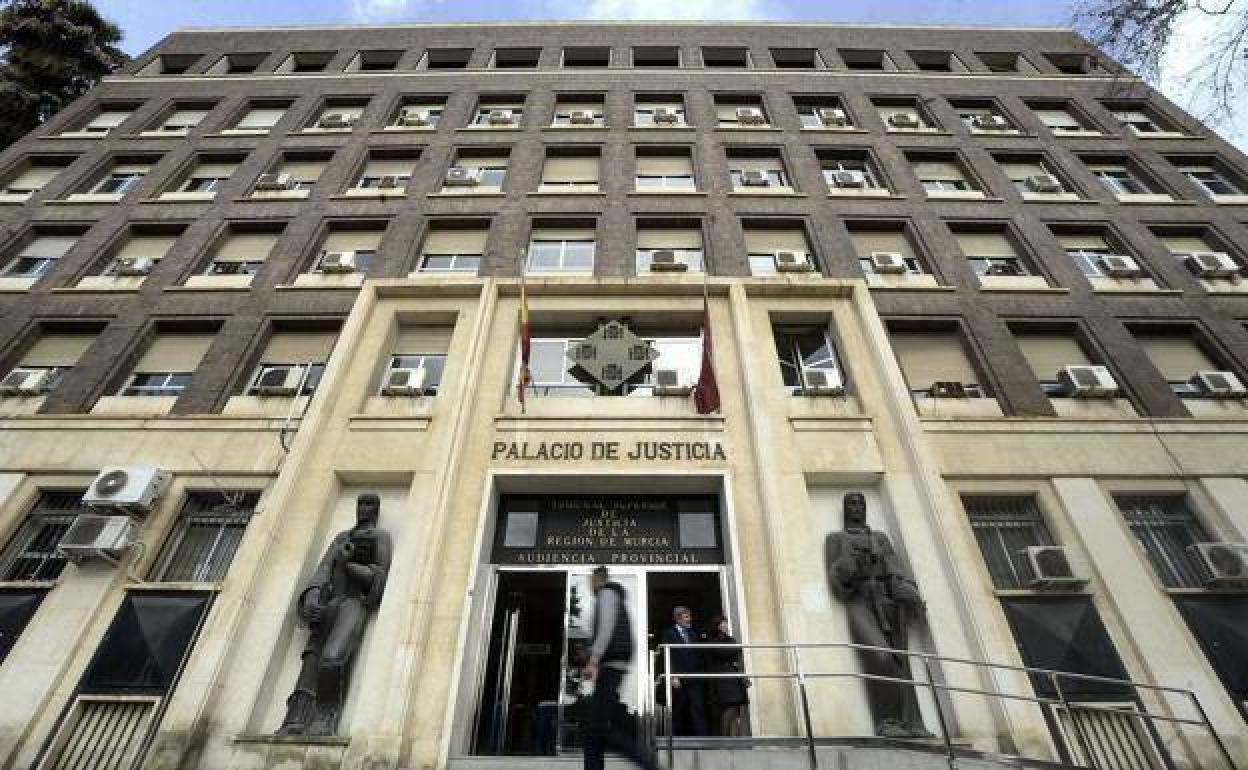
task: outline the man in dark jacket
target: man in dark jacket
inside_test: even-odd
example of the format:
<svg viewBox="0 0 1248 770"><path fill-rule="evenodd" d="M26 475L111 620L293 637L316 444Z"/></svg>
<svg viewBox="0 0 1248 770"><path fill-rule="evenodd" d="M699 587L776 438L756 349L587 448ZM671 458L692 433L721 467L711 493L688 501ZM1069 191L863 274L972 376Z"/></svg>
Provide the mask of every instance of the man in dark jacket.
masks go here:
<svg viewBox="0 0 1248 770"><path fill-rule="evenodd" d="M596 601L590 657L583 671L583 679L594 682L584 754L584 770L603 770L605 749L609 747L647 770L659 770L658 762L640 752L635 736L628 735L611 723L619 708L618 691L634 653L633 632L623 587L610 580L607 568L600 565L593 571L591 581Z"/></svg>
<svg viewBox="0 0 1248 770"><path fill-rule="evenodd" d="M671 649L670 654L672 681L672 722L674 734L688 736L707 736L708 732L705 713L706 697L705 678L681 678L680 674L698 674L706 672L704 651L696 648L699 641L693 626L693 616L689 607L679 606L673 609L674 624L663 631L660 640L661 644L680 645ZM660 668L664 664L660 655Z"/></svg>

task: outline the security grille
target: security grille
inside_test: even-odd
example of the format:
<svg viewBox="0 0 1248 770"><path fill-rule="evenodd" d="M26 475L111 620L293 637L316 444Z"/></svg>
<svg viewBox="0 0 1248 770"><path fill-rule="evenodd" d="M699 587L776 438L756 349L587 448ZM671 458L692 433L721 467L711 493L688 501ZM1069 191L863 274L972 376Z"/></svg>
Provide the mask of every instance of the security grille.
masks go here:
<svg viewBox="0 0 1248 770"><path fill-rule="evenodd" d="M161 698L137 696L83 696L78 698L45 759L39 766L39 770L128 770L137 763L146 734Z"/></svg>
<svg viewBox="0 0 1248 770"><path fill-rule="evenodd" d="M1145 717L1120 712L1124 710L1136 711L1136 705L1129 703L1100 703L1095 705L1071 704L1069 709L1059 706L1054 707L1058 729L1073 763L1082 767L1092 767L1101 770L1163 770L1164 766L1158 754L1158 750L1147 729Z"/></svg>
<svg viewBox="0 0 1248 770"><path fill-rule="evenodd" d="M48 581L57 579L67 560L57 550L57 545L77 515L85 510L81 500L85 490L45 490L0 556L0 581Z"/></svg>
<svg viewBox="0 0 1248 770"><path fill-rule="evenodd" d="M1210 542L1210 538L1197 518L1188 508L1183 498L1178 496L1153 497L1137 496L1124 496L1115 499L1129 527L1143 548L1163 584L1169 588L1198 588L1203 586L1202 574L1188 547L1199 542Z"/></svg>
<svg viewBox="0 0 1248 770"><path fill-rule="evenodd" d="M963 500L978 542L996 589L1019 589L1028 587L1031 571L1023 550L1030 546L1050 546L1055 544L1034 497L1026 496L1002 496L998 497L968 497Z"/></svg>
<svg viewBox="0 0 1248 770"><path fill-rule="evenodd" d="M218 582L224 579L259 497L259 493L252 491L212 491L190 492L173 532L167 541L157 562L156 580L167 582Z"/></svg>

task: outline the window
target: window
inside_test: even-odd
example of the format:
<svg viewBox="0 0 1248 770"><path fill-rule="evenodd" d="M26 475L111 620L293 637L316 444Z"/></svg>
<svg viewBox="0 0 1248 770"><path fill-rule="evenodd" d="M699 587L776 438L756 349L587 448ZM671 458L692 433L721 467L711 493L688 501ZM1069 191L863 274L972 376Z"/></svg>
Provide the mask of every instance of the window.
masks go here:
<svg viewBox="0 0 1248 770"><path fill-rule="evenodd" d="M560 95L557 100L551 126L574 128L588 128L605 126L605 115L602 96Z"/></svg>
<svg viewBox="0 0 1248 770"><path fill-rule="evenodd" d="M67 490L42 490L33 506L0 555L0 581L52 581L58 578L66 563L66 559L57 549L58 544L76 517L87 510L81 500L86 489Z"/></svg>
<svg viewBox="0 0 1248 770"><path fill-rule="evenodd" d="M889 132L921 131L931 131L936 130L935 125L913 99L874 99L873 103L881 120Z"/></svg>
<svg viewBox="0 0 1248 770"><path fill-rule="evenodd" d="M701 51L703 66L710 68L748 68L750 64L749 50L745 47L703 47Z"/></svg>
<svg viewBox="0 0 1248 770"><path fill-rule="evenodd" d="M1240 704L1248 704L1248 670L1245 666L1243 650L1248 649L1248 596L1185 596L1175 598L1175 604L1232 698Z"/></svg>
<svg viewBox="0 0 1248 770"><path fill-rule="evenodd" d="M1026 59L1016 52L974 52L976 56L989 72L1003 73L1034 72L1034 68L1030 66Z"/></svg>
<svg viewBox="0 0 1248 770"><path fill-rule="evenodd" d="M465 223L461 225L434 222L423 240L418 272L461 272L476 273L479 269L484 255L489 223Z"/></svg>
<svg viewBox="0 0 1248 770"><path fill-rule="evenodd" d="M718 127L723 128L769 128L770 122L765 110L761 97L753 96L715 96L715 105Z"/></svg>
<svg viewBox="0 0 1248 770"><path fill-rule="evenodd" d="M1179 171L1207 195L1215 200L1221 196L1240 196L1245 195L1245 186L1242 180L1235 177L1229 170L1220 167L1209 161L1201 162L1180 161L1176 163Z"/></svg>
<svg viewBox="0 0 1248 770"><path fill-rule="evenodd" d="M777 254L784 252L792 252L806 256L812 269L816 267L804 228L801 224L790 221L746 220L743 224L744 235L751 275L758 276L777 275Z"/></svg>
<svg viewBox="0 0 1248 770"><path fill-rule="evenodd" d="M134 397L177 397L190 383L194 372L213 341L215 333L163 331L158 332L134 366L118 395Z"/></svg>
<svg viewBox="0 0 1248 770"><path fill-rule="evenodd" d="M808 372L813 370L830 373L832 381L844 382L835 345L827 329L822 327L799 327L777 326L773 330L773 336L784 386L792 393L796 394L808 387Z"/></svg>
<svg viewBox="0 0 1248 770"><path fill-rule="evenodd" d="M647 371L635 381L630 381L614 392L594 383L583 382L576 377L567 355L582 341L583 336L572 336L543 334L532 339L530 361L531 384L527 392L531 395L542 397L578 397L611 396L646 397L653 395L653 371L660 369L675 369L682 383L693 383L697 379L701 364L701 338L696 336L689 336L638 334L660 353Z"/></svg>
<svg viewBox="0 0 1248 770"><path fill-rule="evenodd" d="M641 192L692 191L696 189L693 165L689 152L685 150L652 150L648 148L637 148L635 185L636 190Z"/></svg>
<svg viewBox="0 0 1248 770"><path fill-rule="evenodd" d="M45 393L54 390L61 382L66 374L94 342L97 335L96 331L80 332L69 330L47 329L42 332L34 343L20 358L13 371L20 370L45 372L45 378L39 386L39 391Z"/></svg>
<svg viewBox="0 0 1248 770"><path fill-rule="evenodd" d="M573 193L596 192L599 187L599 157L596 150L591 154L580 150L552 150L547 153L543 166L540 192L564 192Z"/></svg>
<svg viewBox="0 0 1248 770"><path fill-rule="evenodd" d="M296 52L287 57L274 71L279 74L310 74L323 72L334 57L335 52L330 51L322 52Z"/></svg>
<svg viewBox="0 0 1248 770"><path fill-rule="evenodd" d="M166 116L155 131L161 134L184 135L197 126L207 115L211 109L211 105L175 105L174 109Z"/></svg>
<svg viewBox="0 0 1248 770"><path fill-rule="evenodd" d="M1093 60L1089 55L1080 53L1049 53L1043 55L1061 74L1076 75L1089 74L1099 69Z"/></svg>
<svg viewBox="0 0 1248 770"><path fill-rule="evenodd" d="M1226 370L1226 366L1219 366L1189 329L1158 329L1139 328L1132 330L1137 341L1141 344L1152 363L1167 381L1175 394L1181 398L1198 398L1204 396L1203 390L1192 381L1197 372Z"/></svg>
<svg viewBox="0 0 1248 770"><path fill-rule="evenodd" d="M1090 127L1084 119L1070 107L1061 103L1030 103L1029 105L1038 119L1054 134L1060 136L1064 134L1099 133Z"/></svg>
<svg viewBox="0 0 1248 770"><path fill-rule="evenodd" d="M280 230L253 229L244 225L235 225L228 229L223 240L219 244L204 271L208 275L254 275L265 262L282 234Z"/></svg>
<svg viewBox="0 0 1248 770"><path fill-rule="evenodd" d="M184 74L201 58L201 54L165 54L156 57L136 73L141 76L166 75L179 75Z"/></svg>
<svg viewBox="0 0 1248 770"><path fill-rule="evenodd" d="M347 72L391 71L396 69L403 54L402 50L366 50L359 52L346 69Z"/></svg>
<svg viewBox="0 0 1248 770"><path fill-rule="evenodd" d="M384 232L384 224L380 226L374 223L333 223L330 227L320 245L320 249L313 262L310 272L315 273L329 272L324 268L325 259L331 254L353 253L355 273L368 273L379 249Z"/></svg>
<svg viewBox="0 0 1248 770"><path fill-rule="evenodd" d="M119 198L134 190L143 180L153 164L153 161L129 162L119 159L117 163L86 193L90 195L111 195Z"/></svg>
<svg viewBox="0 0 1248 770"><path fill-rule="evenodd" d="M775 67L779 69L818 69L823 65L817 50L812 48L771 48L770 53Z"/></svg>
<svg viewBox="0 0 1248 770"><path fill-rule="evenodd" d="M458 153L452 167L449 169L440 192L444 194L453 194L496 193L500 192L504 182L509 158L505 151L475 150L463 150Z"/></svg>
<svg viewBox="0 0 1248 770"><path fill-rule="evenodd" d="M652 267L655 252L671 252L673 261L686 267L683 272L702 272L704 268L704 259L702 231L699 222L651 220L643 220L638 223L636 253L636 271L639 275L654 272L660 272L662 267L655 271Z"/></svg>
<svg viewBox="0 0 1248 770"><path fill-rule="evenodd" d="M1166 588L1203 588L1200 565L1188 549L1193 544L1212 541L1201 523L1188 507L1182 496L1115 496L1114 498L1129 528L1139 543L1161 582Z"/></svg>
<svg viewBox="0 0 1248 770"><path fill-rule="evenodd" d="M1177 133L1169 127L1162 124L1155 114L1143 107L1111 107L1112 114L1123 126L1128 128L1135 134L1141 136L1171 135Z"/></svg>
<svg viewBox="0 0 1248 770"><path fill-rule="evenodd" d="M1065 384L1060 381L1059 373L1065 366L1091 366L1095 364L1086 352L1073 330L1034 328L1023 327L1015 330L1015 338L1032 371L1045 393L1052 399L1070 396Z"/></svg>
<svg viewBox="0 0 1248 770"><path fill-rule="evenodd" d="M933 386L937 383L957 383L968 397L981 398L988 394L967 351L963 335L954 327L914 327L893 322L888 328L890 342L913 399L926 399L932 397Z"/></svg>
<svg viewBox="0 0 1248 770"><path fill-rule="evenodd" d="M245 395L256 396L293 396L297 394L308 395L313 393L319 382L338 335L338 328L297 328L278 327L271 335L245 390Z"/></svg>
<svg viewBox="0 0 1248 770"><path fill-rule="evenodd" d="M232 176L239 164L239 160L220 158L201 157L174 192L174 198L177 194L188 193L196 194L201 197L211 198ZM172 195L166 191L161 197Z"/></svg>
<svg viewBox="0 0 1248 770"><path fill-rule="evenodd" d="M979 190L967 176L959 160L954 156L908 156L915 174L928 197L983 197L983 192Z"/></svg>
<svg viewBox="0 0 1248 770"><path fill-rule="evenodd" d="M1085 275L1092 278L1107 276L1102 260L1106 255L1123 254L1122 250L1113 248L1103 232L1062 231L1055 233L1066 254Z"/></svg>
<svg viewBox="0 0 1248 770"><path fill-rule="evenodd" d="M604 68L610 66L610 47L569 47L563 49L563 66L567 68Z"/></svg>
<svg viewBox="0 0 1248 770"><path fill-rule="evenodd" d="M870 157L865 153L835 153L819 152L820 165L824 180L832 194L848 195L859 194L869 191L888 193L887 185L883 183Z"/></svg>
<svg viewBox="0 0 1248 770"><path fill-rule="evenodd" d="M398 333L387 370L400 369L412 369L424 372L422 388L424 395L436 395L444 373L450 340L453 328L449 326L415 325L404 324L399 327ZM383 377L383 393L385 381Z"/></svg>
<svg viewBox="0 0 1248 770"><path fill-rule="evenodd" d="M153 570L154 580L161 582L219 582L224 580L260 496L260 492L241 490L190 491L171 532L166 540Z"/></svg>
<svg viewBox="0 0 1248 770"><path fill-rule="evenodd" d="M367 105L367 100L329 100L316 116L311 125L306 126L303 130L307 132L350 132L359 121Z"/></svg>
<svg viewBox="0 0 1248 770"><path fill-rule="evenodd" d="M968 514L972 528L996 589L1005 590L1025 589L1029 587L1031 569L1023 552L1031 546L1050 546L1055 544L1034 496L984 497L963 497L963 504Z"/></svg>
<svg viewBox="0 0 1248 770"><path fill-rule="evenodd" d="M731 183L735 193L790 193L794 191L780 155L777 151L730 150L727 157Z"/></svg>
<svg viewBox="0 0 1248 770"><path fill-rule="evenodd" d="M1002 599L1002 606L1020 651L1023 663L1030 667L1075 673L1108 679L1126 679L1127 675L1090 597L1072 596L1056 597L1011 597ZM1098 699L1116 701L1130 700L1133 694L1128 687L1105 681L1067 677L1060 680L1061 694L1078 702ZM1031 675L1032 686L1038 697L1057 698L1059 694L1050 676Z"/></svg>
<svg viewBox="0 0 1248 770"><path fill-rule="evenodd" d="M0 275L12 277L25 277L36 278L48 274L59 259L75 245L78 240L78 235L58 234L40 234L36 233L6 265Z"/></svg>
<svg viewBox="0 0 1248 770"><path fill-rule="evenodd" d="M946 51L923 51L913 50L907 52L913 62L920 71L931 72L963 72L967 70L953 53Z"/></svg>
<svg viewBox="0 0 1248 770"><path fill-rule="evenodd" d="M102 273L106 275L119 275L125 265L148 260L157 263L166 255L181 234L181 230L165 230L145 226L132 229L119 249L113 255Z"/></svg>
<svg viewBox="0 0 1248 770"><path fill-rule="evenodd" d="M633 66L640 68L674 68L680 66L680 49L674 46L643 46L632 48Z"/></svg>
<svg viewBox="0 0 1248 770"><path fill-rule="evenodd" d="M1209 231L1202 229L1180 228L1155 228L1151 231L1165 246L1174 258L1181 262L1186 262L1189 256L1195 253L1206 252L1217 252L1226 253L1230 256L1227 249L1222 247L1222 241ZM1205 276L1203 280L1220 280L1211 276ZM1236 280L1233 275L1225 280Z"/></svg>
<svg viewBox="0 0 1248 770"><path fill-rule="evenodd" d="M412 156L394 156L378 153L370 156L354 185L355 190L375 192L392 191L396 194L403 194L410 183L413 169L419 158Z"/></svg>
<svg viewBox="0 0 1248 770"><path fill-rule="evenodd" d="M481 100L472 121L472 126L479 128L515 128L523 121L524 105L524 99L522 95L493 97Z"/></svg>
<svg viewBox="0 0 1248 770"><path fill-rule="evenodd" d="M1019 256L1006 231L955 230L954 235L976 275L982 277L1007 276L1026 276L1031 274L1029 267Z"/></svg>
<svg viewBox="0 0 1248 770"><path fill-rule="evenodd" d="M0 591L0 664L2 664L40 604L46 591L41 590L8 590Z"/></svg>
<svg viewBox="0 0 1248 770"><path fill-rule="evenodd" d="M104 107L77 130L71 133L86 134L98 136L105 136L125 122L133 112L133 107L120 107Z"/></svg>
<svg viewBox="0 0 1248 770"><path fill-rule="evenodd" d="M290 105L290 102L251 102L244 113L235 124L233 128L224 133L255 134L267 134L282 119Z"/></svg>
<svg viewBox="0 0 1248 770"><path fill-rule="evenodd" d="M541 52L541 48L497 48L494 55L494 67L498 69L532 69L538 66Z"/></svg>
<svg viewBox="0 0 1248 770"><path fill-rule="evenodd" d="M1131 168L1125 164L1117 163L1107 163L1103 164L1092 165L1088 168L1098 179L1107 190L1118 197L1137 195L1149 195L1156 194L1154 188Z"/></svg>
<svg viewBox="0 0 1248 770"><path fill-rule="evenodd" d="M211 67L207 70L205 74L220 75L253 74L268 56L268 53L232 53L222 57Z"/></svg>
<svg viewBox="0 0 1248 770"><path fill-rule="evenodd" d="M687 124L683 98L678 95L646 95L636 97L634 112L634 125L638 127L658 128L683 127Z"/></svg>
<svg viewBox="0 0 1248 770"><path fill-rule="evenodd" d="M426 68L431 70L454 69L464 69L468 67L472 53L472 49L464 48L436 48L428 50L425 59Z"/></svg>
<svg viewBox="0 0 1248 770"><path fill-rule="evenodd" d="M529 242L526 273L578 273L587 274L593 272L595 252L595 237L592 225L563 227L535 226Z"/></svg>
<svg viewBox="0 0 1248 770"><path fill-rule="evenodd" d="M1045 159L1037 156L1019 155L998 155L993 157L999 164L1014 188L1024 199L1042 199L1055 197L1072 197L1062 179L1055 174Z"/></svg>
<svg viewBox="0 0 1248 770"><path fill-rule="evenodd" d="M322 152L310 153L290 152L284 154L278 164L271 172L261 175L251 193L252 197L307 197L333 156Z"/></svg>
<svg viewBox="0 0 1248 770"><path fill-rule="evenodd" d="M861 71L895 70L896 66L886 52L878 50L841 49L837 52L849 70Z"/></svg>
<svg viewBox="0 0 1248 770"><path fill-rule="evenodd" d="M172 688L211 602L211 594L204 592L168 592L138 591L127 594L82 679L81 691L91 693L164 694Z"/></svg>
<svg viewBox="0 0 1248 770"><path fill-rule="evenodd" d="M404 98L385 130L431 130L437 128L444 110L445 102L443 97L409 97Z"/></svg>
<svg viewBox="0 0 1248 770"><path fill-rule="evenodd" d="M851 130L855 128L853 121L840 98L833 96L821 97L813 96L794 97L794 103L802 129L832 129Z"/></svg>
<svg viewBox="0 0 1248 770"><path fill-rule="evenodd" d="M847 225L856 256L865 275L878 274L872 254L897 254L901 256L904 266L904 275L925 275L930 272L919 258L903 225L884 223L851 223Z"/></svg>
<svg viewBox="0 0 1248 770"><path fill-rule="evenodd" d="M27 198L43 188L57 177L66 167L72 159L66 158L40 158L36 157L28 160L17 169L7 180L3 186L3 195L16 197Z"/></svg>
<svg viewBox="0 0 1248 770"><path fill-rule="evenodd" d="M972 133L1017 133L1017 129L999 107L990 100L951 100L951 105L957 111L960 121L967 130Z"/></svg>

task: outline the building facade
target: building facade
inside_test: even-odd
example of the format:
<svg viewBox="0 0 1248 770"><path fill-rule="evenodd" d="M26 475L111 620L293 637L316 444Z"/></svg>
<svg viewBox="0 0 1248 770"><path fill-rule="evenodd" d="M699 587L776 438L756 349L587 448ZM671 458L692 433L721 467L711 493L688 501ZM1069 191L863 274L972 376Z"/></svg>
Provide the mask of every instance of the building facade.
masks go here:
<svg viewBox="0 0 1248 770"><path fill-rule="evenodd" d="M840 644L849 641L847 610L829 591L824 549L849 491L866 495L870 527L887 533L927 604L911 632L915 677L960 689L919 693L924 723L968 751L1104 767L1221 768L1248 754L1248 582L1248 289L1248 158L1066 30L707 24L516 24L178 31L1 155L0 470L0 755L7 767L277 768L468 768L500 754L506 767L544 767L540 755L578 750L576 648L584 642L590 568L606 562L629 591L639 647L652 646L675 605L691 605L700 624L721 613L749 645ZM308 577L364 492L376 492L394 550L384 594L361 640L336 736L276 736L309 634L295 610ZM169 474L153 504L131 509L129 548L58 548L110 468ZM807 685L813 733L870 742L876 727L861 679L826 676ZM750 732L761 739L803 735L803 708L789 679L751 687ZM616 378L584 365L585 345L625 330L646 352ZM803 651L807 671L858 672L854 651L829 645ZM688 394L708 358L722 402L702 415ZM643 719L654 706L644 655L624 700ZM746 658L753 671L791 671L786 653L757 649ZM531 327L530 385L519 395L522 305ZM1055 680L1019 666L1085 675Z"/></svg>

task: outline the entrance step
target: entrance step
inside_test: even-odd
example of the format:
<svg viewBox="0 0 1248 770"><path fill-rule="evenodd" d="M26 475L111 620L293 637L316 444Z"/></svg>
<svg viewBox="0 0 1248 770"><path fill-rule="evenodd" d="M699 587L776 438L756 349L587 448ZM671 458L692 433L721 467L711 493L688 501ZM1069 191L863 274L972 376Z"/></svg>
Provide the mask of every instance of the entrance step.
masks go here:
<svg viewBox="0 0 1248 770"><path fill-rule="evenodd" d="M822 746L817 749L819 770L949 770L948 760L942 749L912 745L878 745ZM673 770L810 770L808 751L796 748L677 750ZM581 756L562 757L491 757L453 758L448 761L447 770L579 770L582 766ZM1051 762L981 754L959 749L956 764L957 770L1058 770L1072 766ZM636 766L622 760L608 759L607 770L630 770ZM660 764L667 769L666 753L660 753Z"/></svg>

